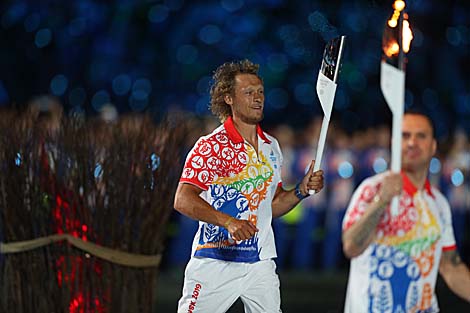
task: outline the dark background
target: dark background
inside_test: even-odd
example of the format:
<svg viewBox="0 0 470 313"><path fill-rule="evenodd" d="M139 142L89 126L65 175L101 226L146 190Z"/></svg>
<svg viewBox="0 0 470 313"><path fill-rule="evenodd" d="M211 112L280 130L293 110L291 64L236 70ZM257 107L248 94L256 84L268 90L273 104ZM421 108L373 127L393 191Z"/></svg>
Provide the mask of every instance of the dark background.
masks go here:
<svg viewBox="0 0 470 313"><path fill-rule="evenodd" d="M260 64L266 88L265 127L269 128L281 122L298 129L306 127L314 117L322 114L315 90L317 76L326 42L337 35L346 35L345 55L336 95L332 117L345 131L352 132L390 122L391 117L379 86L382 34L385 23L392 13L392 1L338 1L236 0L202 1L177 0L147 1L118 0L114 1L84 0L69 1L3 0L0 4L0 106L23 108L33 96L51 94L60 98L67 113L81 112L91 116L96 115L106 103L112 103L120 113L149 112L157 117L173 111L186 111L196 116L208 116L208 90L213 70L223 62L246 58ZM414 38L408 58L406 82L406 107L421 107L430 113L435 123L438 138L445 143L458 128L470 132L470 1L415 0L406 2ZM291 267L280 271L284 312L341 312L346 288L347 262L332 272L317 270L299 273ZM158 282L158 312L174 312L181 289L183 269L180 264L174 268L166 258ZM468 306L458 299L439 280L438 291L442 312L468 312ZM241 311L239 304L231 312Z"/></svg>
<svg viewBox="0 0 470 313"><path fill-rule="evenodd" d="M200 115L208 114L208 84L213 70L224 61L247 58L260 64L267 91L266 126L284 121L301 128L321 111L315 90L316 79L326 41L340 34L347 36L343 66L335 101L333 116L346 130L351 131L390 121L390 115L379 86L382 32L386 21L392 14L392 1L327 1L245 0L189 1L185 0L143 1L122 0L112 1L86 0L68 1L2 0L0 22L0 104L22 106L34 95L51 93L60 97L67 111L82 111L93 114L109 101L121 112L148 110L160 115L170 110L182 109ZM407 9L414 37L407 67L406 88L406 105L428 109L436 121L438 137L446 139L457 126L470 131L470 68L469 55L470 33L470 1L407 1Z"/></svg>

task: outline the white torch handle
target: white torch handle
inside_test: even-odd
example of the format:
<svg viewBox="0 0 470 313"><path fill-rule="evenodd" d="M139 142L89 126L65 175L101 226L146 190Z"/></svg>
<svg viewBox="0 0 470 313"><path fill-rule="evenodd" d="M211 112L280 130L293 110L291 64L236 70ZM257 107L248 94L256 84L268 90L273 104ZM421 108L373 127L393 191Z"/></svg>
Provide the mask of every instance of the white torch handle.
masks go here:
<svg viewBox="0 0 470 313"><path fill-rule="evenodd" d="M392 137L392 146L391 166L391 170L396 173L399 173L401 170L401 157L402 133L403 113L398 112L393 114ZM399 207L399 197L395 196L391 202L391 208L390 206L392 216L397 216L399 210L398 205Z"/></svg>
<svg viewBox="0 0 470 313"><path fill-rule="evenodd" d="M323 119L318 143L316 153L315 162L313 172L319 171L320 167L323 153L327 135L329 124L329 119L325 116L324 115ZM309 194L311 195L315 194L315 190L309 190Z"/></svg>

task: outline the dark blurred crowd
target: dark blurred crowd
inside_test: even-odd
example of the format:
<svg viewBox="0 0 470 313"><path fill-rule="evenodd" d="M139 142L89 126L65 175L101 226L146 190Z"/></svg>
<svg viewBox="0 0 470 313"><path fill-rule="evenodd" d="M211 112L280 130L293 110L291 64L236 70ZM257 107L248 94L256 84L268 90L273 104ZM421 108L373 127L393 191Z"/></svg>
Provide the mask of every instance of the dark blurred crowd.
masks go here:
<svg viewBox="0 0 470 313"><path fill-rule="evenodd" d="M347 267L347 261L342 253L341 240L342 219L353 192L360 182L367 177L390 169L390 149L391 129L390 125L384 124L358 131L348 133L333 121L329 127L327 142L321 166L325 173L325 188L318 194L303 201L289 214L273 221L278 255L276 262L281 269L314 269L335 270ZM455 235L460 253L467 264L470 259L470 147L468 135L462 130L456 130L452 139L438 144L439 150L430 165L430 182L437 187L448 197L452 210ZM303 176L315 154L322 120L316 117L305 128L297 129L291 125L282 124L267 131L279 140L283 154L283 185L287 188L293 188L297 180ZM192 238L197 228L197 222L175 213L170 224L165 266L182 265L189 259ZM194 136L187 138L187 147L191 147L200 134L205 134L217 124L211 117L190 119Z"/></svg>

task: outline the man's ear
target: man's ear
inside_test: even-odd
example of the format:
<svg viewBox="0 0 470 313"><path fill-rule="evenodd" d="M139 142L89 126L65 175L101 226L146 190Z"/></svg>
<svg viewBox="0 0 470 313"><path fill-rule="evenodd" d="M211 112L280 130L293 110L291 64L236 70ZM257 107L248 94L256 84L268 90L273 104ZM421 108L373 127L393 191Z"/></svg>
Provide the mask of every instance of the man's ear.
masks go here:
<svg viewBox="0 0 470 313"><path fill-rule="evenodd" d="M224 97L224 101L229 105L231 106L233 103L233 99L231 95L227 94Z"/></svg>

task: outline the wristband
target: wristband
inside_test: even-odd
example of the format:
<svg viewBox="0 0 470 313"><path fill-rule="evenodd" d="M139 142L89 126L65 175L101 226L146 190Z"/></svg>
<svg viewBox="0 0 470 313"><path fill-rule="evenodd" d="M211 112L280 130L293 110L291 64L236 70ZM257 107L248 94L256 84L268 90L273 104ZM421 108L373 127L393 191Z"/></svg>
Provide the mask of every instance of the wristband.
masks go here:
<svg viewBox="0 0 470 313"><path fill-rule="evenodd" d="M295 194L297 198L301 200L306 198L311 194L307 193L307 195L303 195L300 190L300 183L298 183L295 188Z"/></svg>

